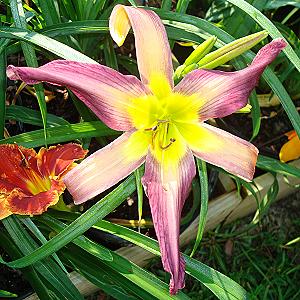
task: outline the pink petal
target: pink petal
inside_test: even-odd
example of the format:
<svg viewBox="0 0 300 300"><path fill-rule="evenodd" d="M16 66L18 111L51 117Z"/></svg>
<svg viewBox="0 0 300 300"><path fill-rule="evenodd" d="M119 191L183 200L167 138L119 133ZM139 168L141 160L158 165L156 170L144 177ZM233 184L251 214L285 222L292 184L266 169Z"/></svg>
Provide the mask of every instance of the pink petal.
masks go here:
<svg viewBox="0 0 300 300"><path fill-rule="evenodd" d="M218 128L217 128L204 123L202 124L179 124L177 128L185 139L195 156L212 164L220 167L231 173L248 181L252 181L258 154L258 149L250 143L244 140Z"/></svg>
<svg viewBox="0 0 300 300"><path fill-rule="evenodd" d="M160 19L153 11L120 5L116 5L111 13L109 24L111 36L120 47L122 45L129 31L130 27L132 27L135 36L136 54L138 62L138 66L142 82L148 85L152 77L159 75L164 75L167 79L171 87L173 87L173 71L170 47L165 29Z"/></svg>
<svg viewBox="0 0 300 300"><path fill-rule="evenodd" d="M65 175L63 179L68 189L72 195L76 204L82 203L88 200L104 191L120 181L137 168L144 162L146 153L147 153L148 143L143 143L136 134L137 133L126 132L110 144L94 153Z"/></svg>
<svg viewBox="0 0 300 300"><path fill-rule="evenodd" d="M255 87L264 69L276 58L279 53L287 44L281 39L276 39L262 48L258 53L250 66L242 70L234 72L225 72L214 70L196 70L188 74L184 78L174 89L174 91L184 95L196 95L199 100L199 115L200 121L204 121L210 118L218 118L226 116L245 106L250 94Z"/></svg>
<svg viewBox="0 0 300 300"><path fill-rule="evenodd" d="M179 252L179 235L181 211L185 201L189 193L191 182L196 172L194 160L191 152L188 150L184 157L177 164L169 165L161 165L153 156L150 151L147 156L145 173L142 182L149 200L156 234L159 242L163 265L165 270L171 274L170 287L170 293L175 294L180 289L184 287L185 263Z"/></svg>
<svg viewBox="0 0 300 300"><path fill-rule="evenodd" d="M33 84L41 82L48 82L54 84L66 86L72 90L77 97L81 100L105 123L110 127L116 130L124 131L132 128L132 124L131 119L127 112L127 108L131 103L131 99L140 97L149 93L148 89L134 76L126 76L114 70L104 66L96 64L81 63L73 61L56 60L38 68L18 67L8 66L7 71L7 75L10 79L17 80L22 80L28 84Z"/></svg>

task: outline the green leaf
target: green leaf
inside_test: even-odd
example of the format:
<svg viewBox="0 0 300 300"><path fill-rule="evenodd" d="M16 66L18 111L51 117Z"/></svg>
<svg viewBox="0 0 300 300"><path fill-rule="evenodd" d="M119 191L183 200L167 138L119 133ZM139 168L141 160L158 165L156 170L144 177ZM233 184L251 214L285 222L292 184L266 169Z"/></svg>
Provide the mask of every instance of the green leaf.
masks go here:
<svg viewBox="0 0 300 300"><path fill-rule="evenodd" d="M40 7L42 14L45 20L47 26L50 26L54 24L60 23L60 15L58 11L58 6L55 0L46 0L48 1L39 0L38 3Z"/></svg>
<svg viewBox="0 0 300 300"><path fill-rule="evenodd" d="M29 42L40 47L49 51L65 59L73 60L81 62L92 63L97 63L97 62L85 55L79 52L68 46L48 37L38 33L23 29L6 27L0 27L0 37L12 39L16 39Z"/></svg>
<svg viewBox="0 0 300 300"><path fill-rule="evenodd" d="M6 120L15 120L20 122L29 124L42 127L43 125L42 117L40 112L26 107L15 105L9 105L6 109L6 114L5 116ZM47 125L50 126L69 125L69 122L60 117L57 116L52 114L47 114Z"/></svg>
<svg viewBox="0 0 300 300"><path fill-rule="evenodd" d="M255 25L256 25L254 20L244 12L230 4L229 4L232 8L234 12L229 16L223 20L222 24L223 24L225 30L232 35L236 37L241 37L246 35L250 33L251 32L255 32L256 30ZM265 5L268 0L247 0L251 5L261 11Z"/></svg>
<svg viewBox="0 0 300 300"><path fill-rule="evenodd" d="M139 226L139 230L140 228L140 223L142 218L143 208L143 189L141 181L141 175L143 167L139 167L134 173L136 181L136 187L138 199L138 208Z"/></svg>
<svg viewBox="0 0 300 300"><path fill-rule="evenodd" d="M118 71L118 66L116 54L114 50L112 39L107 37L104 42L104 53L105 61L107 66L112 68Z"/></svg>
<svg viewBox="0 0 300 300"><path fill-rule="evenodd" d="M183 254L186 264L186 272L201 282L207 287L220 299L229 300L233 299L238 300L248 299L247 293L241 286L231 279L210 267L192 258L187 255ZM148 251L156 255L160 255L158 242L153 239L143 235L135 231L125 227L102 220L94 224L93 228L94 228L113 234L135 244ZM56 211L52 211L51 214L58 218L65 220L73 220L77 218L78 214L74 213L63 213Z"/></svg>
<svg viewBox="0 0 300 300"><path fill-rule="evenodd" d="M47 133L46 129L47 125L47 111L45 98L44 91L42 84L35 84L34 86L36 93L36 95L41 113L43 123L44 131L43 129L44 137L44 144L47 145ZM26 29L27 25L23 8L22 1L10 0L10 6L14 21L15 22L15 26L21 28ZM22 42L21 41L21 45L27 65L30 67L38 67L37 59L34 48L26 43Z"/></svg>
<svg viewBox="0 0 300 300"><path fill-rule="evenodd" d="M300 169L292 166L292 165L280 162L281 161L272 158L261 155L259 155L258 158L256 166L261 169L271 172L275 172L281 174L290 176L294 176L300 178Z"/></svg>
<svg viewBox="0 0 300 300"><path fill-rule="evenodd" d="M252 94L251 92L250 99L249 97L251 107L252 125L252 135L251 140L253 140L258 134L260 129L261 121L261 113L260 106L258 101L257 96L255 92L253 92Z"/></svg>
<svg viewBox="0 0 300 300"><path fill-rule="evenodd" d="M47 129L47 138L48 144L53 144L65 142L75 140L80 138L95 137L111 135L115 135L119 133L109 128L100 121L94 121L92 122L81 122L83 123L65 125L55 126ZM6 144L15 143L29 148L41 146L43 145L43 130L36 130L30 132L21 134L5 139L0 140L0 144Z"/></svg>
<svg viewBox="0 0 300 300"><path fill-rule="evenodd" d="M112 251L106 250L109 251L112 257L112 261L103 261L103 264L111 268L122 276L141 287L152 295L152 297L156 297L159 299L191 299L181 292L173 296L169 294L168 286L162 282L155 276L149 272L143 269ZM67 225L52 218L48 217L46 222L49 227L58 232L60 232L68 227ZM93 251L88 249L88 247L83 247L78 242L77 244L75 239L73 242L81 248L94 255ZM80 255L80 259L86 255L86 253L82 253L82 255ZM91 241L87 241L87 244L91 243Z"/></svg>
<svg viewBox="0 0 300 300"><path fill-rule="evenodd" d="M114 259L113 258L109 250L101 245L94 242L84 236L79 236L72 241L73 243L86 251L90 253L94 256L106 261L111 261ZM40 216L41 217L37 220L45 224L51 228L57 231L58 228L60 228L60 231L65 228L66 228L65 224L60 221L56 220L55 220L51 217L45 214Z"/></svg>
<svg viewBox="0 0 300 300"><path fill-rule="evenodd" d="M100 12L102 12L107 1L108 0L97 0L93 1L87 1L86 6L84 11L85 13L85 18L83 19L96 19Z"/></svg>
<svg viewBox="0 0 300 300"><path fill-rule="evenodd" d="M62 36L66 36L76 34L82 34L95 33L104 34L108 32L109 31L108 22L107 20L87 20L83 21L76 21L49 26L45 28L40 32L50 37Z"/></svg>
<svg viewBox="0 0 300 300"><path fill-rule="evenodd" d="M52 238L51 240L29 254L24 257L12 262L6 263L9 266L15 268L22 268L32 264L52 254L82 234L98 221L103 218L123 202L126 198L132 194L135 189L135 180L133 175L132 175L111 192L79 217L60 233Z"/></svg>
<svg viewBox="0 0 300 300"><path fill-rule="evenodd" d="M162 0L161 7L161 9L169 11L170 9L171 11L172 4L172 0Z"/></svg>
<svg viewBox="0 0 300 300"><path fill-rule="evenodd" d="M50 295L49 294L51 287L51 286L47 287L47 284L42 276L38 276L38 275L34 267L30 266L31 267L23 268L22 270L22 274L24 277L30 284L40 298L41 299L50 299ZM7 252L12 259L16 259L22 256L23 256L21 251L20 251L7 233L6 235L4 230L0 232L0 244L3 249Z"/></svg>
<svg viewBox="0 0 300 300"><path fill-rule="evenodd" d="M268 210L271 204L275 201L279 191L279 185L276 176L274 176L274 180L267 193L259 204L258 208L253 218L252 222L253 224L257 224Z"/></svg>
<svg viewBox="0 0 300 300"><path fill-rule="evenodd" d="M176 12L181 13L186 13L188 7L190 2L192 1L190 0L178 0L176 8Z"/></svg>
<svg viewBox="0 0 300 300"><path fill-rule="evenodd" d="M209 8L206 13L205 18L208 21L217 23L218 22L222 21L227 18L233 14L235 10L233 7L233 5L223 0L214 0Z"/></svg>
<svg viewBox="0 0 300 300"><path fill-rule="evenodd" d="M131 300L146 299L150 299L151 295L137 285L122 276L117 272L105 264L100 260L94 257L75 246L69 245L64 248L62 255L65 263L74 269L92 283L97 286L107 294L118 300L122 300L126 299ZM134 294L138 294L137 298Z"/></svg>
<svg viewBox="0 0 300 300"><path fill-rule="evenodd" d="M206 222L206 218L208 209L208 201L209 197L208 184L207 170L205 162L199 159L196 159L197 163L200 184L201 190L201 208L199 216L199 221L197 234L196 238L195 243L190 256L192 257L195 253L201 241L204 231Z"/></svg>
<svg viewBox="0 0 300 300"><path fill-rule="evenodd" d="M138 5L135 0L128 0L128 1L133 7L137 7Z"/></svg>
<svg viewBox="0 0 300 300"><path fill-rule="evenodd" d="M23 217L25 218L21 218L20 220L37 238L42 244L44 244L48 241L39 229L29 217ZM53 258L61 268L61 269L65 271L66 274L69 274L68 273L64 266L58 257L57 254L54 253L52 256Z"/></svg>
<svg viewBox="0 0 300 300"><path fill-rule="evenodd" d="M63 296L67 299L74 299L82 300L83 298L68 277L57 265L51 258L36 263L34 266L39 274L42 276L52 285L53 289L52 291L57 295L59 299L64 299ZM32 252L37 246L36 243L22 226L20 222L16 216L10 216L1 221L13 240L23 254L27 254Z"/></svg>
<svg viewBox="0 0 300 300"><path fill-rule="evenodd" d="M276 9L283 6L289 5L294 6L300 8L300 3L299 1L283 0L269 0L264 8L265 10Z"/></svg>

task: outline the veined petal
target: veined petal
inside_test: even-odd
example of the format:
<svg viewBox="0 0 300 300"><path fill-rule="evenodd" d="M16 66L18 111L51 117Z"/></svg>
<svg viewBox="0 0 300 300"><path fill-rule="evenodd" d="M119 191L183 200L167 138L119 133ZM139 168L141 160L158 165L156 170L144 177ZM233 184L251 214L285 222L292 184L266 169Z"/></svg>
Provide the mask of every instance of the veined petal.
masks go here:
<svg viewBox="0 0 300 300"><path fill-rule="evenodd" d="M72 195L76 204L80 204L101 193L121 180L136 169L143 163L151 137L150 135L139 131L134 132L127 132L122 135L113 142L105 147L99 150L84 160L83 162L67 173L63 179L68 189Z"/></svg>
<svg viewBox="0 0 300 300"><path fill-rule="evenodd" d="M36 164L36 153L34 149L28 149L18 145L14 144L4 144L0 146L0 156L3 163L0 164L0 193L8 193L17 188L29 193L28 184L31 178L29 176L29 168L34 171L39 172Z"/></svg>
<svg viewBox="0 0 300 300"><path fill-rule="evenodd" d="M42 174L46 176L50 176L51 178L58 177L64 173L72 164L76 160L83 159L88 151L82 149L81 145L72 143L67 143L69 144L52 146L48 149L42 148L40 149L37 155L38 163L39 168Z"/></svg>
<svg viewBox="0 0 300 300"><path fill-rule="evenodd" d="M51 180L51 188L47 191L41 192L35 195L28 195L23 193L23 191L16 189L11 192L7 198L7 202L6 206L11 213L23 215L36 215L41 214L46 211L48 207L56 204L59 199L59 195L65 190L65 186L62 181Z"/></svg>
<svg viewBox="0 0 300 300"><path fill-rule="evenodd" d="M7 71L7 75L10 79L17 80L22 80L28 84L33 84L41 82L48 82L54 84L66 86L71 89L78 98L82 101L105 123L110 127L116 130L125 131L133 128L132 123L127 111L128 107L132 105L132 99L140 97L150 93L150 92L135 76L126 76L110 68L97 64L81 63L73 61L56 60L38 68L20 67L8 66Z"/></svg>
<svg viewBox="0 0 300 300"><path fill-rule="evenodd" d="M258 149L250 143L227 132L207 124L182 124L184 123L176 125L178 129L195 155L201 159L220 167L231 173L244 179L250 182L253 178L258 154Z"/></svg>
<svg viewBox="0 0 300 300"><path fill-rule="evenodd" d="M199 100L199 120L204 121L210 118L218 118L226 116L245 106L250 94L255 87L263 71L276 57L287 44L281 39L276 39L262 48L258 53L250 66L242 70L234 72L225 72L214 70L196 70L186 75L182 81L174 88L174 91L187 96L197 95Z"/></svg>
<svg viewBox="0 0 300 300"><path fill-rule="evenodd" d="M6 205L6 199L8 195L9 194L0 194L0 220L1 220L12 214L7 208Z"/></svg>
<svg viewBox="0 0 300 300"><path fill-rule="evenodd" d="M115 42L120 46L122 45L129 31L130 27L132 27L135 37L136 53L140 75L143 83L150 84L152 78L162 74L168 81L172 89L173 85L173 69L172 65L171 52L165 29L159 17L153 11L120 5L116 5L113 10L109 21L110 33Z"/></svg>
<svg viewBox="0 0 300 300"><path fill-rule="evenodd" d="M149 152L146 159L146 165L145 174L142 180L146 193L149 199L153 221L157 237L159 242L163 265L165 270L171 274L170 287L170 293L175 294L180 289L184 287L185 263L179 252L179 236L181 212L185 201L188 195L191 182L196 172L193 156L189 149L186 153L177 163L167 164L164 161L160 162Z"/></svg>

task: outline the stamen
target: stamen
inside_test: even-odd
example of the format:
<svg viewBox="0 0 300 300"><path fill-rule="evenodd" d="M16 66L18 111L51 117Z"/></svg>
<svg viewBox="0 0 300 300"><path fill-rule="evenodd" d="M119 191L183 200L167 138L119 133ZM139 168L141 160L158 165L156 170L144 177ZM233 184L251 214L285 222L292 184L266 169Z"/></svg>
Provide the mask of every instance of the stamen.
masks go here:
<svg viewBox="0 0 300 300"><path fill-rule="evenodd" d="M143 130L147 131L156 131L158 127L158 125L156 125L151 128L147 128Z"/></svg>
<svg viewBox="0 0 300 300"><path fill-rule="evenodd" d="M155 131L152 136L152 145L154 148L154 141L156 136L158 132L159 131Z"/></svg>
<svg viewBox="0 0 300 300"><path fill-rule="evenodd" d="M21 159L20 166L28 168L30 168L29 165L29 164L25 156L17 144L17 148L21 156Z"/></svg>
<svg viewBox="0 0 300 300"><path fill-rule="evenodd" d="M168 145L164 146L160 145L160 148L163 150L165 150L171 146L176 140L177 139L171 138L170 137L170 141Z"/></svg>

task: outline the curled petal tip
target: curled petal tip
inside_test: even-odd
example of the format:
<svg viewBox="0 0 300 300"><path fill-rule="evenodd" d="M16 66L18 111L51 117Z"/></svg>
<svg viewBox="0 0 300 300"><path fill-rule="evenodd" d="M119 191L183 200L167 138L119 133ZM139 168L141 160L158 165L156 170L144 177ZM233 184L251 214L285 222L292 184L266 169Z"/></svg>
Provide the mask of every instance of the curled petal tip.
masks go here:
<svg viewBox="0 0 300 300"><path fill-rule="evenodd" d="M109 21L109 25L110 33L114 41L120 46L122 45L131 27L132 27L135 38L136 52L139 70L142 82L148 85L152 76L156 74L161 74L168 79L170 86L173 87L173 71L171 55L171 51L165 29L158 15L152 11L134 7L120 5L116 5L111 14Z"/></svg>
<svg viewBox="0 0 300 300"><path fill-rule="evenodd" d="M278 38L261 48L252 62L251 66L253 66L257 65L258 69L260 68L260 63L262 66L262 68L258 75L260 75L266 66L274 60L281 51L282 50L287 46L287 44L284 39L280 38Z"/></svg>
<svg viewBox="0 0 300 300"><path fill-rule="evenodd" d="M113 10L109 19L109 28L112 39L114 40L119 47L122 46L125 40L130 28L130 22L127 14L123 6L121 5L116 5Z"/></svg>
<svg viewBox="0 0 300 300"><path fill-rule="evenodd" d="M179 270L177 278L174 277L172 273L169 287L169 291L171 295L176 295L178 291L179 290L184 288L185 286L185 262L182 256L180 258L180 263Z"/></svg>
<svg viewBox="0 0 300 300"><path fill-rule="evenodd" d="M19 80L20 78L16 72L15 71L15 67L11 65L10 64L7 68L6 73L8 78L12 80Z"/></svg>
<svg viewBox="0 0 300 300"><path fill-rule="evenodd" d="M276 38L278 39L274 39L271 43L277 46L277 47L282 49L286 47L287 45L287 43L284 39L280 38Z"/></svg>

